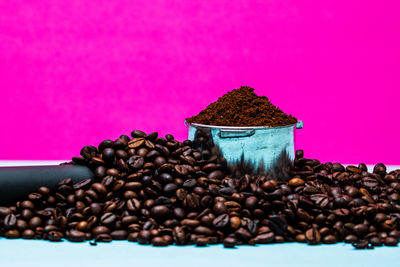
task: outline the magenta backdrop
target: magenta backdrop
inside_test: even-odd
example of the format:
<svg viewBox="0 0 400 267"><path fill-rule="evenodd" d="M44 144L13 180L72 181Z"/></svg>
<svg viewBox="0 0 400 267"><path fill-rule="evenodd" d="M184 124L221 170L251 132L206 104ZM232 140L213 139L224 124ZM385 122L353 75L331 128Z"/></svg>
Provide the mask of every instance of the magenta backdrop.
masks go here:
<svg viewBox="0 0 400 267"><path fill-rule="evenodd" d="M299 131L297 142L299 148L304 148L307 156L329 161L399 164L400 86L400 2L372 0L298 1L275 0L255 1L121 1L87 1L81 0L59 1L0 1L0 111L2 115L0 137L0 159L68 159L78 154L84 144L97 144L104 138L115 138L134 129L174 134L179 140L186 137L185 118L196 113L230 89L248 85L256 88L256 93L268 96L273 103L304 121L304 129Z"/></svg>

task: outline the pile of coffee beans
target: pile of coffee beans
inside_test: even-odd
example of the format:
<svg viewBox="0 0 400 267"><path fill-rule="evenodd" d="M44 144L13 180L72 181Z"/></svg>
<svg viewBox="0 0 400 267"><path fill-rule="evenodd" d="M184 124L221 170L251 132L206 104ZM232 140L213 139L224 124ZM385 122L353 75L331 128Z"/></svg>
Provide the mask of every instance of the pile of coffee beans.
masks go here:
<svg viewBox="0 0 400 267"><path fill-rule="evenodd" d="M297 119L290 115L286 114L280 109L272 104L266 96L259 96L255 93L253 88L247 86L243 86L227 93L214 102L209 105L197 115L186 119L187 123L195 123L208 125L227 126L270 126L274 127L279 126L291 125L296 123Z"/></svg>
<svg viewBox="0 0 400 267"><path fill-rule="evenodd" d="M388 172L383 164L377 164L370 173L364 164L345 167L337 163L321 163L317 160L304 158L302 150L296 152L295 165L289 180L271 179L261 176L244 175L239 178L231 178L226 172L226 161L207 150L200 152L194 148L190 141L178 142L171 134L160 138L157 133L147 134L141 131L133 131L130 137L123 135L115 141L105 140L97 146L85 146L81 151L81 157L73 157L73 163L89 166L95 174L95 180L89 179L73 184L71 179L62 180L54 191L43 186L13 206L0 208L0 235L7 238L44 239L51 241L69 240L73 242L81 242L88 240L93 244L115 240L124 240L157 246L193 244L197 246L220 243L229 248L245 244L251 245L258 244L290 242L303 242L311 245L341 242L351 243L357 248L362 249L385 245L396 246L400 238L400 170Z"/></svg>

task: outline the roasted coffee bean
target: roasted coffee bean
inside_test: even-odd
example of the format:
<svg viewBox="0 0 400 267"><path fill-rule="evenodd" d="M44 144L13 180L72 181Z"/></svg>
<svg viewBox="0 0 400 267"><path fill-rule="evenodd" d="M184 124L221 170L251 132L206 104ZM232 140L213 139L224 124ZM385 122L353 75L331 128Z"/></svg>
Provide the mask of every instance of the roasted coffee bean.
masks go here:
<svg viewBox="0 0 400 267"><path fill-rule="evenodd" d="M86 235L85 237L85 233L77 230L73 230L69 231L69 233L67 237L69 241L74 242L81 242L85 241Z"/></svg>
<svg viewBox="0 0 400 267"><path fill-rule="evenodd" d="M388 236L388 237L385 238L384 243L387 246L397 246L398 242L398 240L396 238Z"/></svg>
<svg viewBox="0 0 400 267"><path fill-rule="evenodd" d="M158 247L163 246L168 246L168 242L165 238L157 236L155 237L151 240L151 244L154 246Z"/></svg>
<svg viewBox="0 0 400 267"><path fill-rule="evenodd" d="M8 230L8 231L4 233L4 236L8 239L16 239L20 237L20 234L18 230Z"/></svg>
<svg viewBox="0 0 400 267"><path fill-rule="evenodd" d="M49 240L53 242L58 242L62 240L63 236L64 235L60 232L56 231L49 231L47 235Z"/></svg>
<svg viewBox="0 0 400 267"><path fill-rule="evenodd" d="M200 221L191 219L185 219L181 221L181 225L190 227L194 228L200 225Z"/></svg>
<svg viewBox="0 0 400 267"><path fill-rule="evenodd" d="M107 234L110 233L110 229L108 227L104 226L96 226L96 227L92 229L92 234L96 236L99 235L103 234Z"/></svg>
<svg viewBox="0 0 400 267"><path fill-rule="evenodd" d="M314 228L310 228L305 232L305 236L307 241L310 245L314 245L319 243L321 240L321 236L318 230Z"/></svg>
<svg viewBox="0 0 400 267"><path fill-rule="evenodd" d="M116 215L110 212L106 213L105 213L101 216L100 221L101 223L105 225L109 225L114 224L117 218Z"/></svg>
<svg viewBox="0 0 400 267"><path fill-rule="evenodd" d="M368 240L361 240L355 243L353 243L353 246L357 249L369 249L374 248L369 244Z"/></svg>
<svg viewBox="0 0 400 267"><path fill-rule="evenodd" d="M214 205L213 209L215 213L215 214L219 215L218 214L226 213L227 211L227 209L224 203L222 202L216 202Z"/></svg>
<svg viewBox="0 0 400 267"><path fill-rule="evenodd" d="M161 205L157 205L159 206L154 206L151 210L151 215L158 219L166 219L169 215L170 211L168 207Z"/></svg>
<svg viewBox="0 0 400 267"><path fill-rule="evenodd" d="M227 237L223 239L223 244L225 248L234 248L237 243L237 242L236 238L232 237Z"/></svg>
<svg viewBox="0 0 400 267"><path fill-rule="evenodd" d="M143 157L139 156L133 156L129 158L128 162L127 162L130 167L134 169L139 169L144 165L144 161Z"/></svg>
<svg viewBox="0 0 400 267"><path fill-rule="evenodd" d="M195 245L199 247L202 247L207 245L208 243L209 245L210 240L209 242L209 237L197 237L195 240Z"/></svg>
<svg viewBox="0 0 400 267"><path fill-rule="evenodd" d="M217 229L222 229L226 227L229 223L230 222L229 217L227 214L221 214L213 220L213 226Z"/></svg>
<svg viewBox="0 0 400 267"><path fill-rule="evenodd" d="M6 228L14 228L16 226L17 220L16 216L13 214L9 214L5 216L4 221L3 223Z"/></svg>
<svg viewBox="0 0 400 267"><path fill-rule="evenodd" d="M11 214L12 213L10 209L6 207L0 207L0 218L4 217Z"/></svg>
<svg viewBox="0 0 400 267"><path fill-rule="evenodd" d="M325 235L327 236L323 237L322 242L326 244L333 244L337 242L336 237L333 235Z"/></svg>
<svg viewBox="0 0 400 267"><path fill-rule="evenodd" d="M108 234L100 234L96 236L95 237L95 242L110 242L112 241L112 237Z"/></svg>
<svg viewBox="0 0 400 267"><path fill-rule="evenodd" d="M35 236L35 232L33 230L29 229L26 229L22 232L21 237L21 238L26 239L33 239Z"/></svg>
<svg viewBox="0 0 400 267"><path fill-rule="evenodd" d="M256 244L265 244L273 242L275 238L275 236L273 232L270 232L262 234L256 236L254 240Z"/></svg>
<svg viewBox="0 0 400 267"><path fill-rule="evenodd" d="M151 240L151 235L150 231L146 230L141 230L138 235L137 238L138 243L141 244L148 244Z"/></svg>
<svg viewBox="0 0 400 267"><path fill-rule="evenodd" d="M127 238L128 234L128 232L124 230L115 230L110 233L110 237L111 236L113 240L125 240Z"/></svg>

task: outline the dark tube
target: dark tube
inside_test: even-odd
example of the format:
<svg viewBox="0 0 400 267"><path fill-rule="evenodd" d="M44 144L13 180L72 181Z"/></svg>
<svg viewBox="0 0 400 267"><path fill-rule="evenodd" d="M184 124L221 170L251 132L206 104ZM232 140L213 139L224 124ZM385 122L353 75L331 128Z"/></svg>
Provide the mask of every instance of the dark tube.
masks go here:
<svg viewBox="0 0 400 267"><path fill-rule="evenodd" d="M29 193L35 192L41 186L45 186L54 189L58 182L66 178L72 178L74 183L89 178L93 178L94 176L93 172L88 168L84 166L74 165L56 165L52 166L34 166L12 167L0 167L0 205L12 204L16 201L25 199Z"/></svg>

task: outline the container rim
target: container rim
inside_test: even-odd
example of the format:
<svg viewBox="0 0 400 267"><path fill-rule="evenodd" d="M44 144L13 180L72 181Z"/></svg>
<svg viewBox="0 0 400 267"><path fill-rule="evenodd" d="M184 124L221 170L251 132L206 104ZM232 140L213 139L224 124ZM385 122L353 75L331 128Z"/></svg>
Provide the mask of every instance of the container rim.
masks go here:
<svg viewBox="0 0 400 267"><path fill-rule="evenodd" d="M303 126L303 122L301 121L296 122L298 123L293 124L275 127L267 126L226 126L208 125L196 123L188 123L185 119L185 124L186 126L190 126L206 128L214 128L223 129L242 130L261 129L274 129L287 128L294 127L298 129L301 129Z"/></svg>

